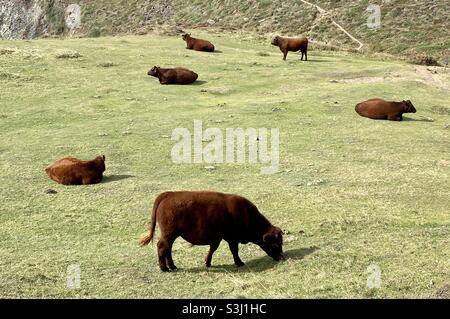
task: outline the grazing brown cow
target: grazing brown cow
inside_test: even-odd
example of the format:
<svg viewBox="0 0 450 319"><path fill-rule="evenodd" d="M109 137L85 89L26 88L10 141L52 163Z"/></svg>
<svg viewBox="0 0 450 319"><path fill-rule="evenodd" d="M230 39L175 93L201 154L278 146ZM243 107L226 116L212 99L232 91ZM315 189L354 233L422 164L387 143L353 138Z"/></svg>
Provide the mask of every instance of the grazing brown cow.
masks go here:
<svg viewBox="0 0 450 319"><path fill-rule="evenodd" d="M281 229L272 225L258 210L250 201L240 196L215 192L199 191L182 191L178 192L164 192L157 197L154 203L151 220L152 221L149 233L139 241L141 246L147 245L153 238L157 221L160 227L161 235L157 245L158 249L159 263L161 271L176 270L171 253L173 242L179 236L194 245L209 245L210 249L205 261L207 267L211 266L212 255L218 247L222 239L227 241L236 265L240 266L244 265L238 254L238 244L254 243L260 246L269 256L278 261L284 259L282 251L282 233Z"/></svg>
<svg viewBox="0 0 450 319"><path fill-rule="evenodd" d="M301 60L303 60L304 55L305 57L305 61L307 61L308 39L304 37L300 38L294 38L275 36L272 40L271 44L279 47L284 56L283 55L283 60L286 60L287 55L289 51L298 52L296 51L301 51Z"/></svg>
<svg viewBox="0 0 450 319"><path fill-rule="evenodd" d="M148 71L148 75L155 77L159 79L160 84L189 84L194 82L198 79L198 74L194 72L184 68L162 68L155 66Z"/></svg>
<svg viewBox="0 0 450 319"><path fill-rule="evenodd" d="M183 40L186 41L186 48L192 50L210 52L214 52L215 49L214 45L210 42L206 40L194 38L189 34L183 34L182 37Z"/></svg>
<svg viewBox="0 0 450 319"><path fill-rule="evenodd" d="M64 185L81 185L96 184L101 182L103 177L103 173L105 170L105 156L97 156L94 160L86 161L81 160L71 157L67 157L57 161L46 169L45 170L48 176L53 180Z"/></svg>
<svg viewBox="0 0 450 319"><path fill-rule="evenodd" d="M405 113L416 113L416 110L410 100L399 102L389 102L378 98L374 98L360 103L356 105L355 109L357 113L361 116L373 119L385 119L393 121L403 121L402 114Z"/></svg>

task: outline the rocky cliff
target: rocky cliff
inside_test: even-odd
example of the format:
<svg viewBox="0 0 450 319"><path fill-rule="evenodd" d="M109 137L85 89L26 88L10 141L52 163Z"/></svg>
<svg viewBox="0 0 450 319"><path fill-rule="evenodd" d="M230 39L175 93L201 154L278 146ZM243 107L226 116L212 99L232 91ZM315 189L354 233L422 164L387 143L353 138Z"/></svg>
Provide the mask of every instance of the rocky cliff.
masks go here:
<svg viewBox="0 0 450 319"><path fill-rule="evenodd" d="M38 0L0 0L0 39L31 39L37 36L40 36L48 31L48 24L45 13Z"/></svg>

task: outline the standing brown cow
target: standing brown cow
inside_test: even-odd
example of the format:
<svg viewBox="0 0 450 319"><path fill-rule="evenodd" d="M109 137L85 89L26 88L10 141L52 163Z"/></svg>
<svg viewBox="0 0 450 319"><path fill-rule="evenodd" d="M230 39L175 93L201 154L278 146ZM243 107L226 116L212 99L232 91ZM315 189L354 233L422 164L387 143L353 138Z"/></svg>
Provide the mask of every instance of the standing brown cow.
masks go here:
<svg viewBox="0 0 450 319"><path fill-rule="evenodd" d="M151 76L156 77L159 79L160 84L189 84L194 82L198 79L198 74L192 71L185 68L163 68L155 66L146 73Z"/></svg>
<svg viewBox="0 0 450 319"><path fill-rule="evenodd" d="M84 161L71 157L67 157L57 161L53 164L45 169L46 173L50 178L58 183L65 185L81 185L96 184L101 182L103 177L103 173L105 170L105 155L97 156L94 160Z"/></svg>
<svg viewBox="0 0 450 319"><path fill-rule="evenodd" d="M375 98L356 104L355 111L361 116L373 119L385 119L393 121L403 121L402 113L416 113L416 110L410 100L399 102L389 102L379 98Z"/></svg>
<svg viewBox="0 0 450 319"><path fill-rule="evenodd" d="M306 37L296 38L283 37L279 36L275 36L272 40L271 44L275 46L278 46L283 54L283 60L286 60L287 55L289 51L298 52L296 51L301 51L301 60L303 60L304 55L305 57L305 61L307 61L308 40Z"/></svg>
<svg viewBox="0 0 450 319"><path fill-rule="evenodd" d="M189 34L183 34L182 37L183 40L186 41L186 48L188 49L192 49L197 51L214 52L215 48L213 44L210 42L206 40L194 38Z"/></svg>
<svg viewBox="0 0 450 319"><path fill-rule="evenodd" d="M205 261L207 267L211 266L212 255L218 247L222 239L227 241L236 265L240 266L244 265L238 254L238 243L245 244L251 242L257 244L271 257L277 261L283 259L282 246L282 233L281 229L272 225L258 210L250 201L240 196L215 192L201 191L182 191L178 192L164 192L157 197L154 203L151 220L151 225L149 233L139 241L141 246L147 245L153 238L157 221L160 227L161 235L157 245L158 249L159 264L162 271L176 270L172 257L172 245L179 236L194 245L209 245L210 249Z"/></svg>

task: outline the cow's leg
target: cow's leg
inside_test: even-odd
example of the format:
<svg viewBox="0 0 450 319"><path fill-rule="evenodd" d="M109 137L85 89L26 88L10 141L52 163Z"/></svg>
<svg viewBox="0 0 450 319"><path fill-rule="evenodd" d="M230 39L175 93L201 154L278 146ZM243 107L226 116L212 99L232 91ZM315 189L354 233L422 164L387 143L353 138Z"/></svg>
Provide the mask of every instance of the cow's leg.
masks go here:
<svg viewBox="0 0 450 319"><path fill-rule="evenodd" d="M168 247L166 257L167 263L170 270L176 270L177 268L174 263L172 257L172 250L173 242L175 241L176 237L167 241L168 243Z"/></svg>
<svg viewBox="0 0 450 319"><path fill-rule="evenodd" d="M159 263L161 271L165 272L169 271L169 268L167 266L166 259L168 255L168 251L170 251L168 243L166 239L164 238L160 238L157 245L158 251Z"/></svg>
<svg viewBox="0 0 450 319"><path fill-rule="evenodd" d="M244 264L240 258L238 254L238 242L237 242L232 241L228 242L231 253L232 253L235 264L235 265L239 267L244 265Z"/></svg>
<svg viewBox="0 0 450 319"><path fill-rule="evenodd" d="M307 50L305 50L305 61L307 61L308 60L307 55Z"/></svg>
<svg viewBox="0 0 450 319"><path fill-rule="evenodd" d="M396 115L388 115L387 119L391 121L402 121L402 117L401 113L400 115L394 114Z"/></svg>
<svg viewBox="0 0 450 319"><path fill-rule="evenodd" d="M303 61L304 53L303 51L300 51L301 55L301 61Z"/></svg>
<svg viewBox="0 0 450 319"><path fill-rule="evenodd" d="M101 180L97 177L86 177L82 179L82 184L85 185L97 184L100 183Z"/></svg>
<svg viewBox="0 0 450 319"><path fill-rule="evenodd" d="M213 253L216 251L220 244L220 240L210 245L210 249L205 259L205 263L206 267L211 267L211 264Z"/></svg>
<svg viewBox="0 0 450 319"><path fill-rule="evenodd" d="M288 52L288 50L287 49L283 51L283 59L285 62Z"/></svg>

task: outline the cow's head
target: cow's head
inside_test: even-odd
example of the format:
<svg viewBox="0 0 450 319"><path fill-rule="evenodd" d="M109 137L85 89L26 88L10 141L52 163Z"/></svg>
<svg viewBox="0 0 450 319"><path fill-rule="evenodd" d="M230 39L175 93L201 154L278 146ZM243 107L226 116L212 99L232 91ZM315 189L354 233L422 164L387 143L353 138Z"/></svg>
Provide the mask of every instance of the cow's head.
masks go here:
<svg viewBox="0 0 450 319"><path fill-rule="evenodd" d="M148 75L151 76L158 77L158 75L159 67L155 66L153 68L148 71Z"/></svg>
<svg viewBox="0 0 450 319"><path fill-rule="evenodd" d="M278 44L279 40L279 36L276 36L272 39L271 44L277 46L278 46L279 42Z"/></svg>
<svg viewBox="0 0 450 319"><path fill-rule="evenodd" d="M187 33L186 33L182 35L182 39L185 41L189 39L190 37L191 39L191 35Z"/></svg>
<svg viewBox="0 0 450 319"><path fill-rule="evenodd" d="M403 101L403 102L405 106L405 113L416 113L416 109L415 108L410 100L406 100L408 101Z"/></svg>
<svg viewBox="0 0 450 319"><path fill-rule="evenodd" d="M267 254L275 260L279 261L284 259L282 248L283 241L282 236L282 231L280 228L272 226L263 236L260 246Z"/></svg>
<svg viewBox="0 0 450 319"><path fill-rule="evenodd" d="M103 173L106 169L105 164L105 155L100 155L102 156L97 156L95 159L95 161L97 164L98 169Z"/></svg>

